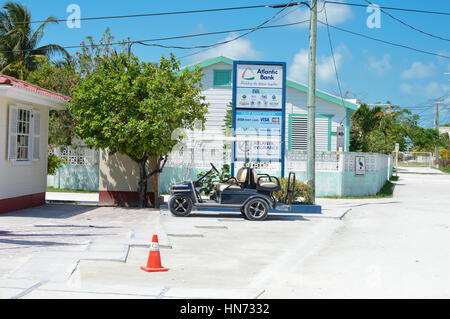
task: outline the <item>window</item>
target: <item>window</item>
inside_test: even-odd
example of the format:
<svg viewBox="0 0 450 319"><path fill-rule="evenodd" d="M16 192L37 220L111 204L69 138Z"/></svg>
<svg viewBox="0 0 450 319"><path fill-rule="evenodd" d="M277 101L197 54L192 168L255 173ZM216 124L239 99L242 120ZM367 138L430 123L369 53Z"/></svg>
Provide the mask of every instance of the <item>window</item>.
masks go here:
<svg viewBox="0 0 450 319"><path fill-rule="evenodd" d="M289 118L289 150L299 150L306 151L307 149L308 120L306 115L297 115L291 114ZM316 133L315 131L316 138L315 142L317 151L331 151L330 135L330 131L331 117L322 115L317 115L316 118Z"/></svg>
<svg viewBox="0 0 450 319"><path fill-rule="evenodd" d="M35 110L28 106L19 106L15 105L9 107L9 134L8 139L9 143L8 148L8 159L13 162L19 163L20 162L28 162L34 160L38 160L40 157L40 112Z"/></svg>
<svg viewBox="0 0 450 319"><path fill-rule="evenodd" d="M214 70L214 77L213 82L214 80L214 86L224 87L228 87L231 86L231 75L232 71L230 70Z"/></svg>
<svg viewBox="0 0 450 319"><path fill-rule="evenodd" d="M28 110L18 109L17 128L17 144L16 151L17 149L16 160L19 161L29 160L30 141L30 128L31 112L32 111Z"/></svg>

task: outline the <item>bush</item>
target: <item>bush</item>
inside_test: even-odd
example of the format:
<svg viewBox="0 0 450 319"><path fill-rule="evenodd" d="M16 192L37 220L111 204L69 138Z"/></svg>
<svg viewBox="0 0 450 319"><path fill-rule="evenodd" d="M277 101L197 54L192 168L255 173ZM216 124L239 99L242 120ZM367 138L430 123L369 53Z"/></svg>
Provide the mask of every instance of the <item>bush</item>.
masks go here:
<svg viewBox="0 0 450 319"><path fill-rule="evenodd" d="M56 174L56 170L62 165L65 164L65 160L60 158L56 155L54 154L52 154L48 156L48 175L54 175Z"/></svg>
<svg viewBox="0 0 450 319"><path fill-rule="evenodd" d="M214 199L215 193L214 185L218 183L223 183L230 179L231 177L230 171L230 167L228 164L224 164L220 175L219 175L215 172L210 173L210 174L201 181L201 186L199 190L200 194L203 195L208 196L212 199ZM198 174L198 179L202 176L207 173L206 171Z"/></svg>
<svg viewBox="0 0 450 319"><path fill-rule="evenodd" d="M313 190L311 186L305 183L296 181L295 186L293 198L293 203L301 201L300 204L309 205L313 204L312 193L313 195ZM287 204L286 200L287 192L288 178L280 179L281 189L280 191L274 193L274 197L279 203L283 203Z"/></svg>

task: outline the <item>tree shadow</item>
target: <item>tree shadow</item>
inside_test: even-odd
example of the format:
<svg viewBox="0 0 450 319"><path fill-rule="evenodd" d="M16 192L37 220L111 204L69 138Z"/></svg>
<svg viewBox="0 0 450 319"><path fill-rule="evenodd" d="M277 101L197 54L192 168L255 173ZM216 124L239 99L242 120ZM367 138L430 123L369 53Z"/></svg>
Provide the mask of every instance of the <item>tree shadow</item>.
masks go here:
<svg viewBox="0 0 450 319"><path fill-rule="evenodd" d="M48 219L65 219L85 213L94 210L98 208L97 206L75 205L49 204L45 205L16 211L3 214L0 215L0 218L5 217L28 217Z"/></svg>

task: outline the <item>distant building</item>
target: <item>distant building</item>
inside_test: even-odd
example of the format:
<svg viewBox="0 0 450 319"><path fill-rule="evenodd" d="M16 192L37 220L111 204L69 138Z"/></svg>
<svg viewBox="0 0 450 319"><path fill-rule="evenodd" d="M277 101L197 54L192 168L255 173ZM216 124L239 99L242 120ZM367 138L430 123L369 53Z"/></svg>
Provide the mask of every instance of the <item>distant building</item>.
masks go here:
<svg viewBox="0 0 450 319"><path fill-rule="evenodd" d="M448 133L450 136L450 126L442 126L444 127L440 127L439 130L440 134L443 134Z"/></svg>

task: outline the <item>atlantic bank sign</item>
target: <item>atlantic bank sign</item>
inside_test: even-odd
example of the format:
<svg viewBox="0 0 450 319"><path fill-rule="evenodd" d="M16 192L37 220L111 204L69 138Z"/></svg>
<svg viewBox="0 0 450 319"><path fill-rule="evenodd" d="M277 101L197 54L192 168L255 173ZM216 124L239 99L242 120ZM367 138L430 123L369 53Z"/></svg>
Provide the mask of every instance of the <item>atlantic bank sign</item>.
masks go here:
<svg viewBox="0 0 450 319"><path fill-rule="evenodd" d="M283 66L279 65L256 65L238 64L236 72L236 83L237 87L246 88L256 88L254 87L263 88L283 88Z"/></svg>

